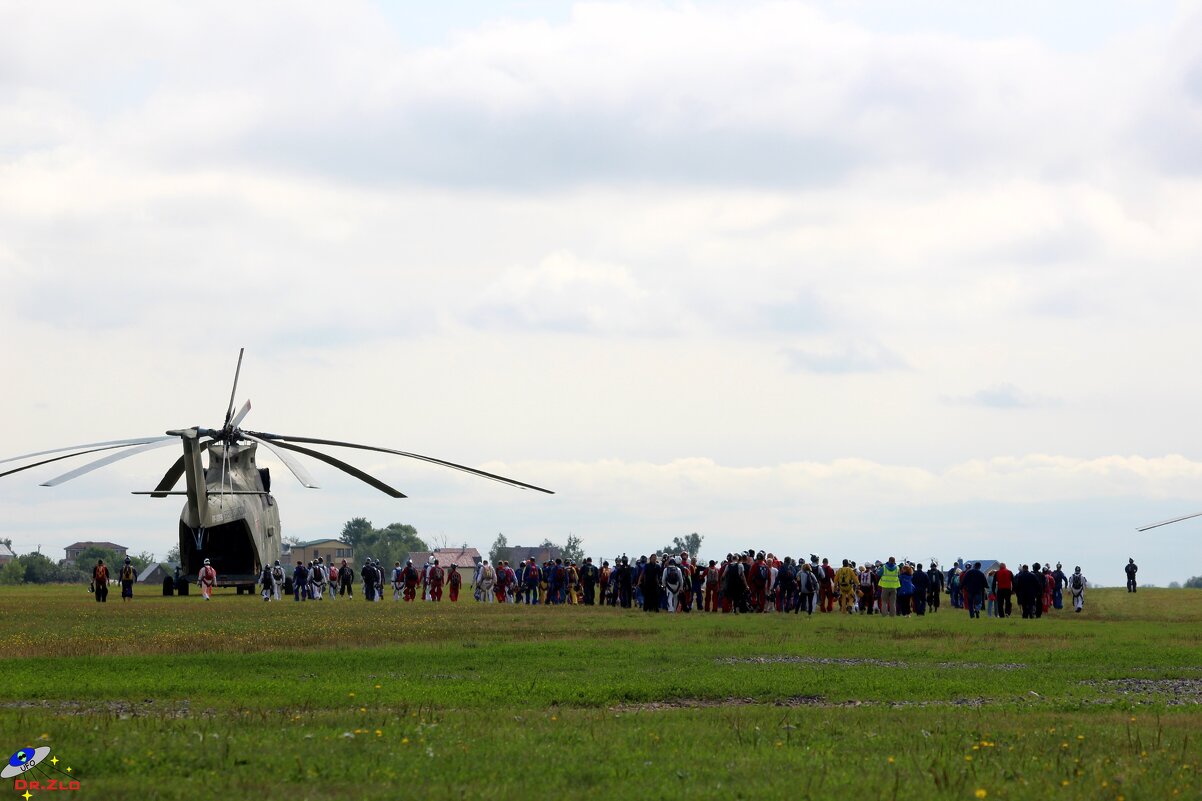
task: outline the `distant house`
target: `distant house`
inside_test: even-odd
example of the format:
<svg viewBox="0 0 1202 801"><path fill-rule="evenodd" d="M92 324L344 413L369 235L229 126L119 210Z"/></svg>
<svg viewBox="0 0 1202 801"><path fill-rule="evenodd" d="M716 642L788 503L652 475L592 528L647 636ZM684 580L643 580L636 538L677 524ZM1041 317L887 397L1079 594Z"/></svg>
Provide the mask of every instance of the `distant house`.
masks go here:
<svg viewBox="0 0 1202 801"><path fill-rule="evenodd" d="M75 565L79 557L82 552L90 548L101 548L114 552L118 560L122 560L127 555L128 547L109 542L103 542L88 541L74 543L65 547L65 563Z"/></svg>
<svg viewBox="0 0 1202 801"><path fill-rule="evenodd" d="M552 561L562 557L562 551L559 547L527 546L515 546L510 549L510 555L508 559L511 565L523 562L533 557L538 565L548 561Z"/></svg>
<svg viewBox="0 0 1202 801"><path fill-rule="evenodd" d="M992 570L997 570L1001 563L1000 560L992 559L986 559L974 560L965 560L965 565L975 565L978 560L981 564L981 571L987 575Z"/></svg>
<svg viewBox="0 0 1202 801"><path fill-rule="evenodd" d="M6 545L0 542L0 565L6 564L16 558L12 550Z"/></svg>
<svg viewBox="0 0 1202 801"><path fill-rule="evenodd" d="M448 568L453 564L462 572L466 571L469 575L473 575L482 558L478 550L474 548L460 548L442 548L431 551L423 551L411 552L405 557L417 566L424 565L427 560L437 558L441 567Z"/></svg>
<svg viewBox="0 0 1202 801"><path fill-rule="evenodd" d="M447 567L453 564L461 571L467 571L472 574L483 559L480 552L475 548L458 547L460 548L440 548L432 552L432 556L439 559L440 566Z"/></svg>
<svg viewBox="0 0 1202 801"><path fill-rule="evenodd" d="M161 585L164 579L168 577L174 577L174 569L179 566L180 562L167 562L165 563L152 563L145 568L138 577L137 582L141 584L156 584Z"/></svg>
<svg viewBox="0 0 1202 801"><path fill-rule="evenodd" d="M353 548L348 544L337 539L329 538L293 544L287 558L293 562L298 560L306 562L314 561L321 557L326 563L338 563L344 559L353 564L354 560Z"/></svg>

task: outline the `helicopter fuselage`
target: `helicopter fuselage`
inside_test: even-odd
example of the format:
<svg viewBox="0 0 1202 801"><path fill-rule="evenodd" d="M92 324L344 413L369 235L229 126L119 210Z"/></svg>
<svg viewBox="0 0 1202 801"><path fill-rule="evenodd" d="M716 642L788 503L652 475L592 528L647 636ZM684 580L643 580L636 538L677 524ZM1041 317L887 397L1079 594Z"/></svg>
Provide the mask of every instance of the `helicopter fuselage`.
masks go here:
<svg viewBox="0 0 1202 801"><path fill-rule="evenodd" d="M280 555L281 531L278 507L270 493L270 474L266 468L258 468L255 461L257 443L240 441L229 444L217 440L202 448L195 437L184 435L187 501L180 515L179 540L182 572L193 582L207 557L216 571L218 586L250 586L255 584L264 565L273 563ZM207 468L201 465L201 449L207 451Z"/></svg>

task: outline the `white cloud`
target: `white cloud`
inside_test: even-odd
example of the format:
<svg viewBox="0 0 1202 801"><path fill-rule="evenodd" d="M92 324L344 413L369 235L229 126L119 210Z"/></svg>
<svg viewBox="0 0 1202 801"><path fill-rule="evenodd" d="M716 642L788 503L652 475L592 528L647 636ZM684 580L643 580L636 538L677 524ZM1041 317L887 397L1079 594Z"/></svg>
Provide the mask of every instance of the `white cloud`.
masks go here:
<svg viewBox="0 0 1202 801"><path fill-rule="evenodd" d="M1055 407L1061 405L1060 399L1029 393L1009 383L1001 383L977 391L969 395L946 398L946 402L959 405L976 406L998 409L1026 409Z"/></svg>
<svg viewBox="0 0 1202 801"><path fill-rule="evenodd" d="M670 299L643 287L627 268L613 264L584 262L571 252L561 251L547 256L531 269L509 271L485 291L477 307L468 314L469 324L484 328L571 333L616 334L663 334L679 330L681 313Z"/></svg>
<svg viewBox="0 0 1202 801"><path fill-rule="evenodd" d="M784 353L793 369L814 373L824 374L872 373L909 368L904 359L900 356L882 345L874 343L848 345L832 350L814 350L798 347L784 348Z"/></svg>

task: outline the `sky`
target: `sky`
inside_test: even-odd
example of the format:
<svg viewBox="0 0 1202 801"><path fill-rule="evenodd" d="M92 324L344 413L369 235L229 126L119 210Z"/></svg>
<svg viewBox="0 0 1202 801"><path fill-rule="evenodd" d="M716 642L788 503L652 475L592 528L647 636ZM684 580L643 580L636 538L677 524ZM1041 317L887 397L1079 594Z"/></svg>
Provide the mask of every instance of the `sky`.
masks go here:
<svg viewBox="0 0 1202 801"><path fill-rule="evenodd" d="M303 489L268 454L286 537L335 536L350 517L413 524L428 540L487 548L500 532L514 545L578 536L597 559L645 552L697 531L707 559L750 546L800 556L1064 562L1099 584L1121 585L1128 556L1141 564L1140 580L1162 585L1202 574L1199 520L1137 534L1136 526L1202 510L1202 373L1195 368L1202 288L1202 4L1195 2L816 2L573 3L517 1L439 3L79 3L69 9L25 1L0 4L0 330L6 342L2 456L222 422L240 346L247 348L237 395L254 403L246 428L369 443L466 463L556 490L548 497L397 457L337 453L411 496L395 501L319 462L308 465L322 489ZM38 486L70 461L0 478L0 536L57 557L75 540L108 540L163 556L174 542L179 501L144 498L174 457L152 450L52 489Z"/></svg>

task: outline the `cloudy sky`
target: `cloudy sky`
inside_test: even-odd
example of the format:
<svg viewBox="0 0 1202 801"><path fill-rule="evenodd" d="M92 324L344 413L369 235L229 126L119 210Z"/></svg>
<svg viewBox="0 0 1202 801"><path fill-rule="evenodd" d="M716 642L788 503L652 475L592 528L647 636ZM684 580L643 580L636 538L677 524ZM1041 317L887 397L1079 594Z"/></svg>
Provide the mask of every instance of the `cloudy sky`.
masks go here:
<svg viewBox="0 0 1202 801"><path fill-rule="evenodd" d="M239 346L248 348L238 395L254 401L248 428L381 444L469 463L557 490L553 498L394 458L348 457L412 496L394 501L320 463L311 465L322 490L306 490L276 470L284 533L305 539L336 533L351 516L411 523L429 537L486 548L500 531L516 544L577 534L594 555L638 553L694 530L705 536L704 557L755 545L778 553L1064 561L1101 583L1119 584L1129 554L1156 584L1202 574L1199 521L1136 534L1135 526L1202 509L1202 375L1195 355L1202 336L1202 4L1162 2L565 3L510 2L81 4L70 10L18 2L0 5L0 329L7 344L3 455L221 422ZM53 489L38 487L58 464L0 479L0 536L56 556L75 539L110 540L163 555L174 539L178 503L128 495L152 487L173 457L157 450Z"/></svg>

